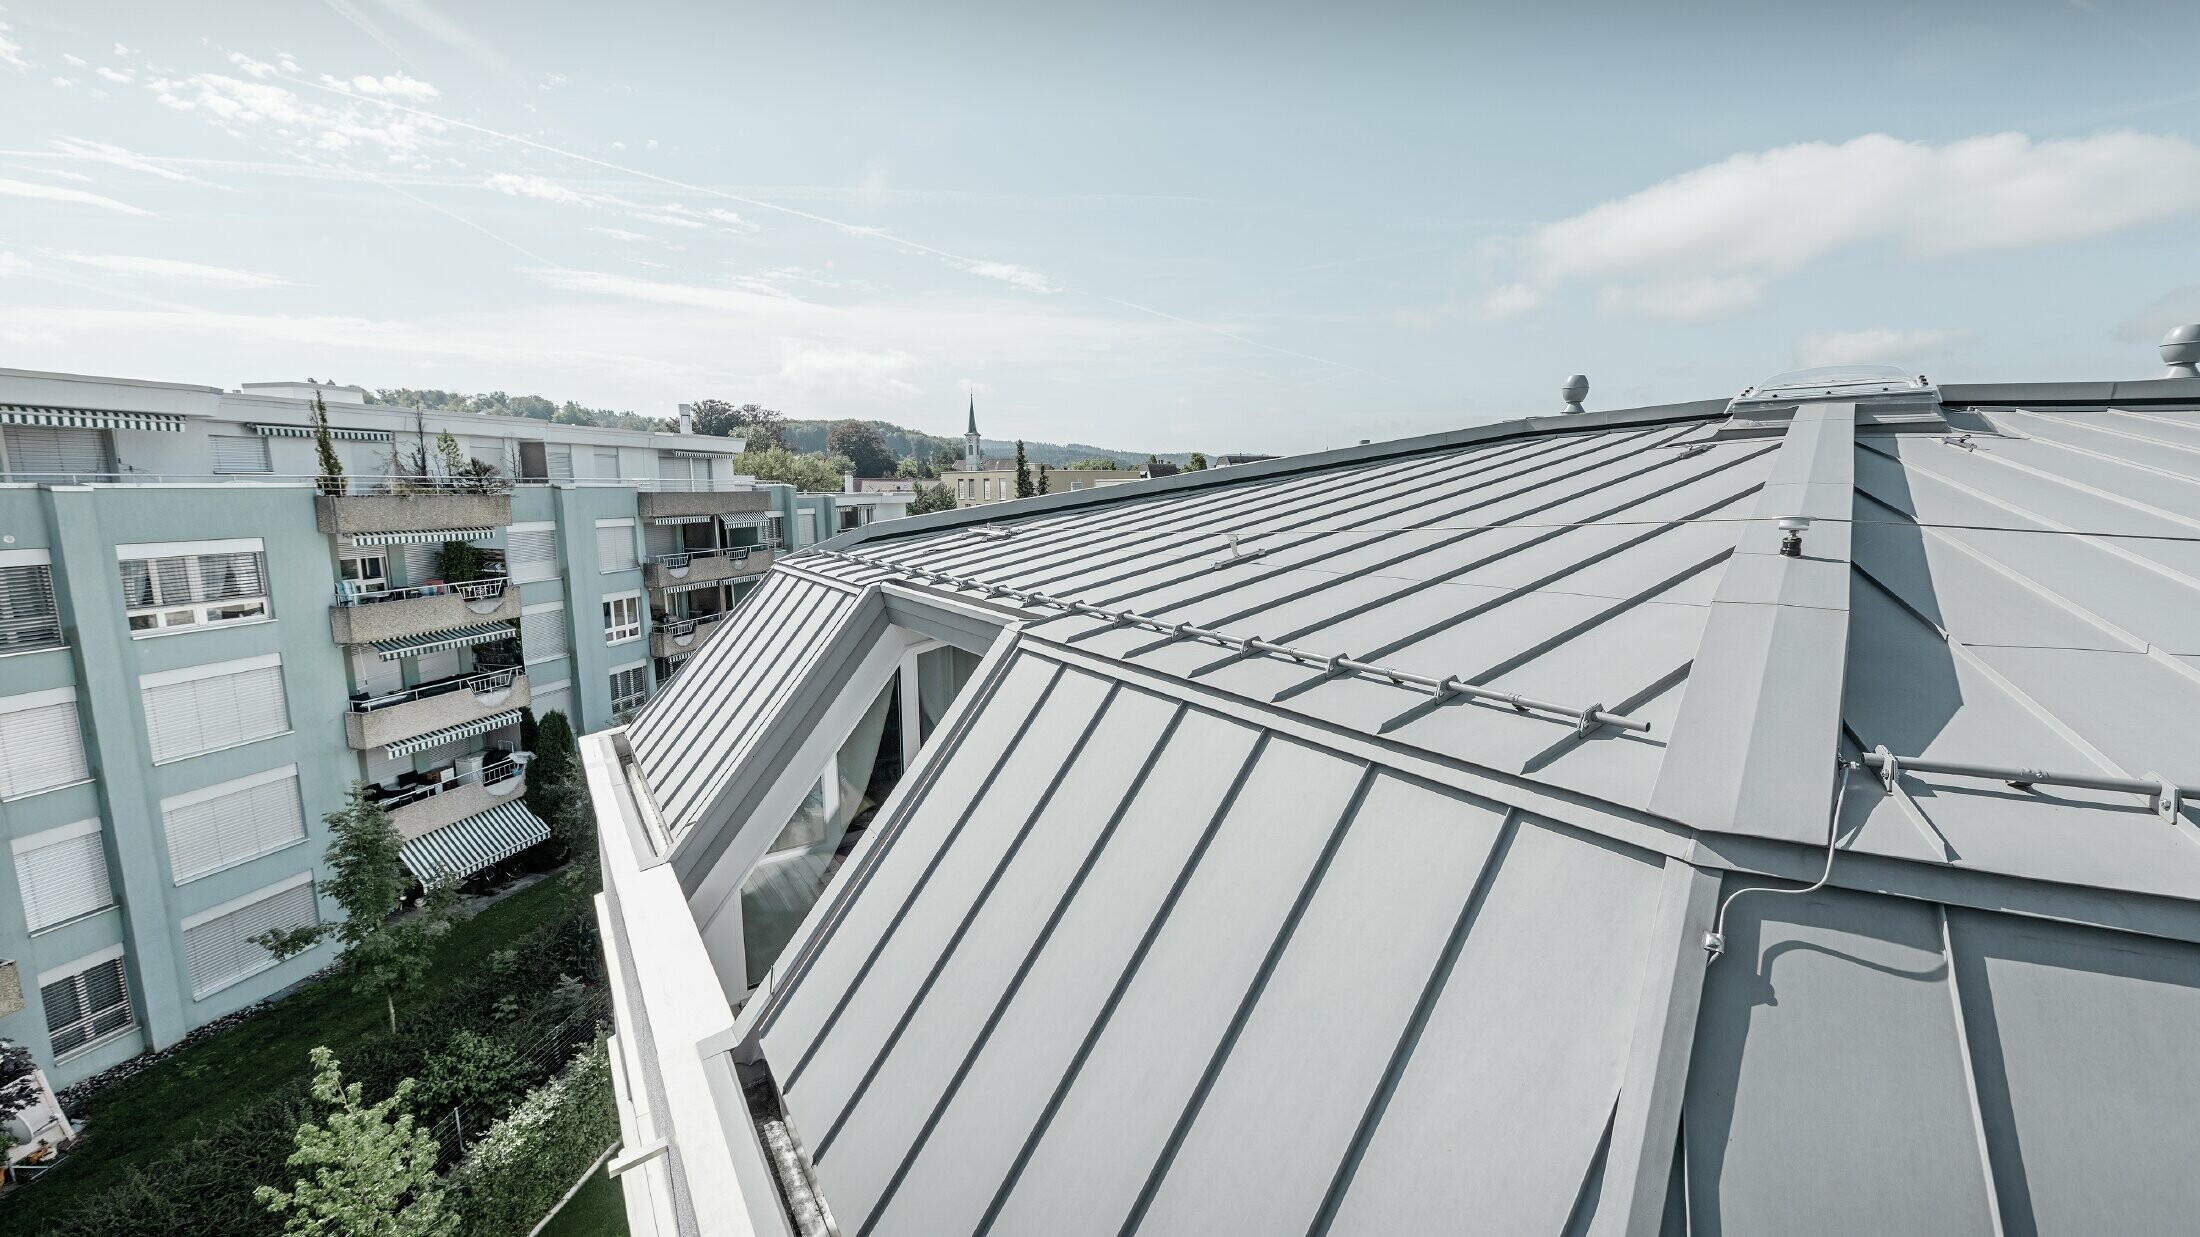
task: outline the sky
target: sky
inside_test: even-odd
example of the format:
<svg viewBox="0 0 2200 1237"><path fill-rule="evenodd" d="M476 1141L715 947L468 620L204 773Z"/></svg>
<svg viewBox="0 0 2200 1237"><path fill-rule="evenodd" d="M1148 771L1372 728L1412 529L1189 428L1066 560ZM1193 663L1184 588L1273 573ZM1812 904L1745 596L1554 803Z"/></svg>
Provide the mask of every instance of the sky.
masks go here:
<svg viewBox="0 0 2200 1237"><path fill-rule="evenodd" d="M1309 5L1286 3L571 4L560 0L214 0L191 4L0 2L0 366L223 385L299 378L547 396L662 416L698 397L760 402L797 417L866 417L954 436L974 395L986 435L1158 451L1303 451L1553 411L1567 374L1588 374L1592 409L1718 396L1802 364L1887 361L1951 382L2153 377L2160 334L2200 313L2200 6L2091 0L2001 4Z"/></svg>

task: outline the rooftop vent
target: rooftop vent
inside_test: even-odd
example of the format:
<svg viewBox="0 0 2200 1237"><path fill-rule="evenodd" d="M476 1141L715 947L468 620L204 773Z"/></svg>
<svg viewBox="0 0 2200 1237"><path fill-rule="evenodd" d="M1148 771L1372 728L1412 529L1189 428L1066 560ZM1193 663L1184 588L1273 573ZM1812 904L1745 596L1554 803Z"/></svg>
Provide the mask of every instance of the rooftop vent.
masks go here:
<svg viewBox="0 0 2200 1237"><path fill-rule="evenodd" d="M2168 367L2163 377L2168 378L2181 378L2200 377L2200 324L2186 324L2172 329L2166 334L2159 348L2160 357Z"/></svg>
<svg viewBox="0 0 2200 1237"><path fill-rule="evenodd" d="M1585 375L1576 374L1569 377L1561 388L1561 395L1564 402L1563 412L1569 414L1585 412L1583 402L1589 390L1589 382Z"/></svg>

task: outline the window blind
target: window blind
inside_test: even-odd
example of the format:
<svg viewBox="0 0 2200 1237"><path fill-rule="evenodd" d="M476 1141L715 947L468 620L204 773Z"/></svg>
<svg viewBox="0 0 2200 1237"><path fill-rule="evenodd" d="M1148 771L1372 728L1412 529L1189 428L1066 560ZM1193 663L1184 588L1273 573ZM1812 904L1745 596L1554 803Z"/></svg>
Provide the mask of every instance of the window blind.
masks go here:
<svg viewBox="0 0 2200 1237"><path fill-rule="evenodd" d="M49 566L44 563L0 567L0 651L18 651L61 644L61 635Z"/></svg>
<svg viewBox="0 0 2200 1237"><path fill-rule="evenodd" d="M574 479L573 448L567 444L550 444L545 448L547 478L552 481L569 481Z"/></svg>
<svg viewBox="0 0 2200 1237"><path fill-rule="evenodd" d="M531 664L564 656L569 652L565 608L560 605L539 610L523 611L519 621L524 662Z"/></svg>
<svg viewBox="0 0 2200 1237"><path fill-rule="evenodd" d="M140 687L153 757L157 763L233 746L282 733L290 728L280 664L153 686Z"/></svg>
<svg viewBox="0 0 2200 1237"><path fill-rule="evenodd" d="M112 472L107 430L36 427L9 427L5 432L10 468L15 474L104 474Z"/></svg>
<svg viewBox="0 0 2200 1237"><path fill-rule="evenodd" d="M49 700L50 693L38 693L37 703L11 709L9 700L0 700L0 798L12 798L85 780L89 775L74 693L65 691L63 699Z"/></svg>
<svg viewBox="0 0 2200 1237"><path fill-rule="evenodd" d="M257 551L120 560L125 605L131 609L265 596L267 591L264 554Z"/></svg>
<svg viewBox="0 0 2200 1237"><path fill-rule="evenodd" d="M114 905L108 867L97 818L18 840L13 844L17 882L23 900L28 930L34 933Z"/></svg>
<svg viewBox="0 0 2200 1237"><path fill-rule="evenodd" d="M41 984L41 998L54 1053L58 1058L133 1025L123 959L118 955L93 964L78 972Z"/></svg>
<svg viewBox="0 0 2200 1237"><path fill-rule="evenodd" d="M162 813L173 881L180 884L301 841L306 831L295 765L162 801Z"/></svg>
<svg viewBox="0 0 2200 1237"><path fill-rule="evenodd" d="M624 670L612 672L609 677L612 706L615 711L623 711L637 707L647 700L646 666L636 666Z"/></svg>
<svg viewBox="0 0 2200 1237"><path fill-rule="evenodd" d="M511 579L517 583L552 579L558 574L556 529L553 523L514 525L507 529L506 562Z"/></svg>
<svg viewBox="0 0 2200 1237"><path fill-rule="evenodd" d="M214 472L218 474L269 473L271 469L267 437L255 434L249 436L211 435Z"/></svg>
<svg viewBox="0 0 2200 1237"><path fill-rule="evenodd" d="M606 572L635 569L638 565L633 526L629 521L615 524L599 523L597 527L599 570Z"/></svg>
<svg viewBox="0 0 2200 1237"><path fill-rule="evenodd" d="M310 926L318 922L313 883L306 880L194 924L187 921L183 934L194 999L201 999L276 964L274 957L252 939L270 932Z"/></svg>

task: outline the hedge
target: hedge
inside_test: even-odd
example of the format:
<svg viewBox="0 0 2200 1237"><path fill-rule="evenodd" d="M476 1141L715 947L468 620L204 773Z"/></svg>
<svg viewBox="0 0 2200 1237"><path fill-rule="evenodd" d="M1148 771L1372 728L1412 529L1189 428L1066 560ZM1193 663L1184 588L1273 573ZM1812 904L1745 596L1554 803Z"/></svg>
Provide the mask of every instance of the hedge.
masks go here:
<svg viewBox="0 0 2200 1237"><path fill-rule="evenodd" d="M131 1171L122 1183L79 1200L45 1224L40 1237L246 1237L280 1233L281 1224L252 1198L256 1185L286 1181L296 1127L317 1114L308 1092L310 1078L302 1077ZM398 1033L352 1051L343 1061L346 1081L362 1083L369 1096L388 1095L400 1079L420 1075L427 1061L464 1030L507 1039L530 1037L557 1014L555 988L560 974L594 978L601 972L592 910L584 904L514 940L506 966L485 966L454 982L430 1002L414 1007ZM60 1179L37 1188L65 1185Z"/></svg>
<svg viewBox="0 0 2200 1237"><path fill-rule="evenodd" d="M607 1049L601 1039L578 1054L559 1077L536 1090L491 1129L447 1180L452 1208L461 1218L458 1237L508 1237L529 1232L589 1168L619 1134Z"/></svg>

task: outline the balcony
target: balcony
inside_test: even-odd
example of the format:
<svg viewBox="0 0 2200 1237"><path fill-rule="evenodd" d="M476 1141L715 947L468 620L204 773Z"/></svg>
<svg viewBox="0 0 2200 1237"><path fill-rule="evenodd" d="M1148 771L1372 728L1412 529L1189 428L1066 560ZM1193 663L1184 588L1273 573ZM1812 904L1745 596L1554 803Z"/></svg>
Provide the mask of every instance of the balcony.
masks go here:
<svg viewBox="0 0 2200 1237"><path fill-rule="evenodd" d="M645 584L648 588L661 590L674 587L698 585L761 574L771 566L773 555L769 549L760 546L696 550L656 556L645 566Z"/></svg>
<svg viewBox="0 0 2200 1237"><path fill-rule="evenodd" d="M384 795L379 801L404 841L409 841L485 811L500 803L514 800L526 791L525 770L530 754L490 752L459 759L444 779Z"/></svg>
<svg viewBox="0 0 2200 1237"><path fill-rule="evenodd" d="M646 520L673 518L767 513L770 509L770 495L764 490L738 489L669 488L660 490L645 489L637 495L638 516ZM665 485L691 485L699 487L712 483L701 482L684 483L665 481Z"/></svg>
<svg viewBox="0 0 2200 1237"><path fill-rule="evenodd" d="M699 648L725 617L726 613L713 613L692 618L669 620L656 626L650 635L650 653L653 658L670 658L684 657Z"/></svg>
<svg viewBox="0 0 2200 1237"><path fill-rule="evenodd" d="M338 644L370 644L416 636L453 628L516 620L520 612L519 590L501 576L459 584L436 584L369 592L340 590L330 615L332 637Z"/></svg>
<svg viewBox="0 0 2200 1237"><path fill-rule="evenodd" d="M529 682L523 671L507 667L444 679L386 695L351 701L345 717L346 740L354 750L364 751L454 727L459 727L522 708L531 702Z"/></svg>
<svg viewBox="0 0 2200 1237"><path fill-rule="evenodd" d="M511 524L511 502L508 493L444 490L429 490L418 493L322 495L315 498L317 527L324 534L351 536L472 530L502 527Z"/></svg>

